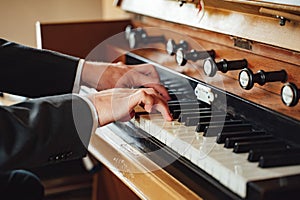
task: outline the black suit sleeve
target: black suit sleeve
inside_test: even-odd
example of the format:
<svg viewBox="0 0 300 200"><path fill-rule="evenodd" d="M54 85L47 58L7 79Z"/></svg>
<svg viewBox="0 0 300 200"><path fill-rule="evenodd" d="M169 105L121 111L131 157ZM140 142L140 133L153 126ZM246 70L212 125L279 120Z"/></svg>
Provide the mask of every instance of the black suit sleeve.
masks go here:
<svg viewBox="0 0 300 200"><path fill-rule="evenodd" d="M74 82L76 74L79 58L77 58L46 50L41 50L23 46L22 45L7 41L0 38L0 91L33 98L38 97L68 93L72 92Z"/></svg>
<svg viewBox="0 0 300 200"><path fill-rule="evenodd" d="M86 152L93 126L93 121L91 111L87 103L81 98L75 95L69 94L42 98L38 98L11 106L0 106L0 125L1 129L0 140L0 170L9 170L17 168L29 168L70 159L75 159L84 156Z"/></svg>

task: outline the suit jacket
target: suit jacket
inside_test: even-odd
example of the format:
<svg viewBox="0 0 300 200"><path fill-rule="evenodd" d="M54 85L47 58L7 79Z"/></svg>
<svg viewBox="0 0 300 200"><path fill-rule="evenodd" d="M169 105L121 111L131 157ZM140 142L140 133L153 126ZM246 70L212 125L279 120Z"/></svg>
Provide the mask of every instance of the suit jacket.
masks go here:
<svg viewBox="0 0 300 200"><path fill-rule="evenodd" d="M1 39L0 40L0 91L30 97L34 99L11 106L0 106L0 170L9 170L17 168L29 168L69 159L73 159L81 157L86 154L86 150L92 130L93 122L91 111L87 103L81 97L71 94L76 74L77 67L79 59L50 51L34 49Z"/></svg>

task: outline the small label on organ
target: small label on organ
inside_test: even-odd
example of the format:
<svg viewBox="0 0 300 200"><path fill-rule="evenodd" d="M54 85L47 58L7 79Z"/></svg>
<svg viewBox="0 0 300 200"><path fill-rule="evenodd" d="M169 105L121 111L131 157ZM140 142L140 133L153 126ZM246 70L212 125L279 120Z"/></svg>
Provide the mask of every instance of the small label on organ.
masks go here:
<svg viewBox="0 0 300 200"><path fill-rule="evenodd" d="M210 105L211 105L215 98L215 96L213 92L212 93L211 88L205 86L200 84L199 83L195 89L195 95L196 95L198 100L205 102Z"/></svg>

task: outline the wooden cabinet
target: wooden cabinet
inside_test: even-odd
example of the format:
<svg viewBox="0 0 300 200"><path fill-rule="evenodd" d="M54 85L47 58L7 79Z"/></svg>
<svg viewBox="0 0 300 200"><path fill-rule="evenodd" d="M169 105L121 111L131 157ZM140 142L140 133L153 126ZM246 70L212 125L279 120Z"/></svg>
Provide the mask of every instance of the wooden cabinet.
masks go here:
<svg viewBox="0 0 300 200"><path fill-rule="evenodd" d="M82 58L84 58L98 45L105 40L114 35L124 31L126 26L131 23L130 20L115 20L113 21L101 21L83 22L61 23L54 23L38 24L37 30L38 30L37 36L37 40L41 42L40 48L48 49L75 56Z"/></svg>

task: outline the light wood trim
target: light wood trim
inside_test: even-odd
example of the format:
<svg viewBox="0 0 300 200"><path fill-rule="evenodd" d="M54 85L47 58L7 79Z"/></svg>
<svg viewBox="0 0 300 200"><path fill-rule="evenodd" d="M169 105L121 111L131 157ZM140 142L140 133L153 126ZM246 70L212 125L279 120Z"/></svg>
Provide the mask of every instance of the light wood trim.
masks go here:
<svg viewBox="0 0 300 200"><path fill-rule="evenodd" d="M179 7L178 2L171 1L151 0L146 0L142 1L136 0L123 0L121 5L122 9L133 13L137 13L142 15L160 19L167 21L202 29L233 36L239 37L250 40L296 51L300 51L300 41L297 33L300 33L300 27L299 23L288 23L284 26L280 26L277 18L261 15L258 11L259 7L252 7L248 5L235 4L231 3L230 5L235 5L234 7L241 10L234 10L228 9L228 5L222 5L229 2L219 1L215 0L205 1L204 13L199 13L197 8L192 4L185 4L181 7Z"/></svg>
<svg viewBox="0 0 300 200"><path fill-rule="evenodd" d="M243 4L258 6L267 7L275 9L285 10L290 11L296 12L300 12L300 8L299 3L295 2L295 5L293 5L287 4L283 1L278 0L275 4L275 2L266 1L262 0L225 0L223 1L229 2Z"/></svg>
<svg viewBox="0 0 300 200"><path fill-rule="evenodd" d="M89 152L91 153L101 162L126 185L142 199L153 199L176 200L187 199L191 200L202 199L161 168L154 171L148 170L153 168L155 164L144 156L134 156L131 152L127 151L118 144L118 136L106 127L103 127L97 130L97 133L92 136L89 148ZM124 169L122 172L119 168Z"/></svg>
<svg viewBox="0 0 300 200"><path fill-rule="evenodd" d="M259 9L259 12L264 14L268 14L274 16L278 16L286 18L286 19L298 22L300 22L300 16L298 15L293 14L289 13L276 10L265 8L264 9L263 7Z"/></svg>

